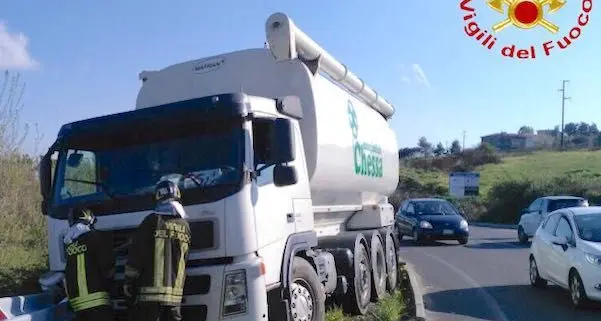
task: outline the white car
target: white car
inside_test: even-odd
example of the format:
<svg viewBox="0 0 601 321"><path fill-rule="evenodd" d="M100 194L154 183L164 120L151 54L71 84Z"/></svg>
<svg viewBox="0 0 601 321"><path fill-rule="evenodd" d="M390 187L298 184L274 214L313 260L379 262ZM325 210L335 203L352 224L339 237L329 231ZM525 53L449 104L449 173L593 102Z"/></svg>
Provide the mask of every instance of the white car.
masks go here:
<svg viewBox="0 0 601 321"><path fill-rule="evenodd" d="M587 206L589 205L587 200L581 197L569 196L546 196L538 198L531 203L528 208L523 209L522 211L517 230L519 242L523 244L527 242L529 238L533 236L542 221L546 218L549 213L562 208L572 207Z"/></svg>
<svg viewBox="0 0 601 321"><path fill-rule="evenodd" d="M577 207L560 209L549 214L539 227L534 235L530 249L530 266L529 271L531 284L536 287L544 287L550 281L570 291L573 306L580 307L589 300L601 301L601 206L592 206L590 207Z"/></svg>

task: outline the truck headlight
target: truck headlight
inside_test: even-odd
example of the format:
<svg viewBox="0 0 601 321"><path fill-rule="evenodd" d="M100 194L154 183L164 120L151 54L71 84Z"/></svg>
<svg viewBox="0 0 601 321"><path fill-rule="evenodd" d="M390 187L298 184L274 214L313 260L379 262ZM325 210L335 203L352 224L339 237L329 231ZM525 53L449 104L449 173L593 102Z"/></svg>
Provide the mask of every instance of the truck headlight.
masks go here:
<svg viewBox="0 0 601 321"><path fill-rule="evenodd" d="M246 274L245 270L238 270L236 271L230 272L225 275L224 288L224 294L222 312L222 316L227 316L244 313L247 311L247 295Z"/></svg>
<svg viewBox="0 0 601 321"><path fill-rule="evenodd" d="M468 228L468 222L466 220L462 220L459 225L460 228L464 230L467 230Z"/></svg>
<svg viewBox="0 0 601 321"><path fill-rule="evenodd" d="M427 229L431 229L432 227L432 225L427 221L420 221L420 228Z"/></svg>
<svg viewBox="0 0 601 321"><path fill-rule="evenodd" d="M586 259L589 263L601 266L601 256L597 255L590 254L588 253L584 253L584 255Z"/></svg>

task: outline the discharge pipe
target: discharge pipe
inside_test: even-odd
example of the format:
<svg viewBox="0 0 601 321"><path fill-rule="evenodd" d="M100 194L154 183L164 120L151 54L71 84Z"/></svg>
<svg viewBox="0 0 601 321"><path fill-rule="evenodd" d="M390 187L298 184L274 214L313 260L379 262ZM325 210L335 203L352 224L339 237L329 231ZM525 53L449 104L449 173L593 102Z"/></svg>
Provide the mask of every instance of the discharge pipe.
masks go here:
<svg viewBox="0 0 601 321"><path fill-rule="evenodd" d="M317 70L322 72L351 92L358 98L367 104L373 109L380 113L386 119L391 118L395 111L394 106L388 102L375 91L366 85L365 82L352 73L346 66L338 61L309 37L302 30L298 29L291 19L285 13L274 13L267 19L266 26L266 40L273 55L277 61L288 60L299 58L305 61L318 61Z"/></svg>

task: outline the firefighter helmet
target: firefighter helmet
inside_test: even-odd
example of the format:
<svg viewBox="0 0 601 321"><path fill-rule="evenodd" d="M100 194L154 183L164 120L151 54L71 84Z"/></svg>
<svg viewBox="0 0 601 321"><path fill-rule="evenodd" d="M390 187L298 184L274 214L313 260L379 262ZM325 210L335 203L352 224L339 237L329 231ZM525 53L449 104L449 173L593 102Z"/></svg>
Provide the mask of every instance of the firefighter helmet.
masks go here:
<svg viewBox="0 0 601 321"><path fill-rule="evenodd" d="M87 208L75 207L77 208L72 208L69 212L68 217L69 225L72 226L78 223L81 223L87 225L92 225L96 222L96 218L91 210Z"/></svg>
<svg viewBox="0 0 601 321"><path fill-rule="evenodd" d="M181 197L180 189L177 184L170 180L163 180L156 184L155 191L155 201L158 203L164 203L170 201L180 201Z"/></svg>

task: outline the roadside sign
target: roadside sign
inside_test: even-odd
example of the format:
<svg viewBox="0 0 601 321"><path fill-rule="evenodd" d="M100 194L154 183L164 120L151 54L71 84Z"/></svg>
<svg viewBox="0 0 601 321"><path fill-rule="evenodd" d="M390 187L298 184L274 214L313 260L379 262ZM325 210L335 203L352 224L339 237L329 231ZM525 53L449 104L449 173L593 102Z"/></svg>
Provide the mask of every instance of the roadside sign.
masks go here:
<svg viewBox="0 0 601 321"><path fill-rule="evenodd" d="M460 198L479 195L479 188L480 174L477 172L450 172L449 175L449 195L455 197Z"/></svg>

